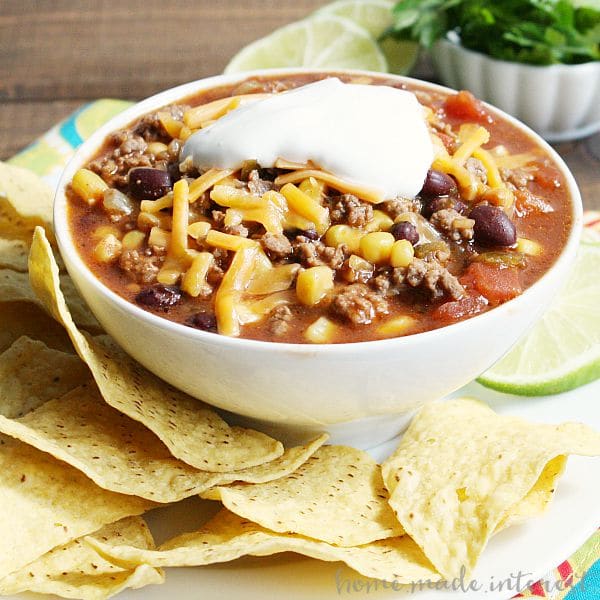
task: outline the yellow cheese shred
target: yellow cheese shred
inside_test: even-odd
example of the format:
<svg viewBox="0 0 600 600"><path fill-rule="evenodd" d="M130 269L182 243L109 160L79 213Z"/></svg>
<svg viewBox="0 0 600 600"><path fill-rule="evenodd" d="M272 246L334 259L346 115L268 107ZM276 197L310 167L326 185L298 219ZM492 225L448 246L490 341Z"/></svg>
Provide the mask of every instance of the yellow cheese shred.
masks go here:
<svg viewBox="0 0 600 600"><path fill-rule="evenodd" d="M189 187L186 179L181 179L174 184L173 191L173 204L172 227L169 249L169 254L174 257L179 258L185 257L187 253L188 243L187 245L188 237L187 232L189 220Z"/></svg>
<svg viewBox="0 0 600 600"><path fill-rule="evenodd" d="M288 183L296 183L308 178L313 177L319 181L323 181L335 189L344 193L352 194L363 200L376 204L383 202L385 198L381 192L372 188L340 178L326 171L315 169L304 169L281 175L275 179L275 183L282 186Z"/></svg>
<svg viewBox="0 0 600 600"><path fill-rule="evenodd" d="M262 99L272 95L267 93L258 93L254 94L245 94L219 99L187 110L184 115L184 123L191 129L195 129L207 126L208 122L215 121L229 112L249 101Z"/></svg>

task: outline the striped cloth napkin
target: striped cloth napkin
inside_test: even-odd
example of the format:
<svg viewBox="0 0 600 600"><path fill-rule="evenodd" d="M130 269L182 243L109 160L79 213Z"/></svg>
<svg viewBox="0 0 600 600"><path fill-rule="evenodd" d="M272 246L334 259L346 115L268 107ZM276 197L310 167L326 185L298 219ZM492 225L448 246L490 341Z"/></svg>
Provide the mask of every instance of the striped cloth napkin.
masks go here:
<svg viewBox="0 0 600 600"><path fill-rule="evenodd" d="M83 106L65 120L54 127L8 162L32 170L54 188L57 183L63 168L77 147L105 122L129 106L129 102L110 99L102 99ZM600 600L600 595L600 528L581 548L565 561L549 572L538 582L517 596L517 598L547 598L553 600ZM584 238L590 241L600 241L600 211L587 211L584 216L585 229Z"/></svg>

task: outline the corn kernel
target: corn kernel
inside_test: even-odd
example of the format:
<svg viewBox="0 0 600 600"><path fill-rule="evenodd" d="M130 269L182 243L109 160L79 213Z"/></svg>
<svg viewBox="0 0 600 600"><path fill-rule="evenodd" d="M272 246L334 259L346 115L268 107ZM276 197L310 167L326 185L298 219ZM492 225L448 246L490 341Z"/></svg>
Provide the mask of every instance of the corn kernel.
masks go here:
<svg viewBox="0 0 600 600"><path fill-rule="evenodd" d="M99 175L87 169L79 169L74 175L71 183L73 191L83 200L90 205L94 205L95 203L103 198L104 191L109 187Z"/></svg>
<svg viewBox="0 0 600 600"><path fill-rule="evenodd" d="M196 240L201 239L206 237L211 228L211 224L203 221L199 221L188 225L188 235Z"/></svg>
<svg viewBox="0 0 600 600"><path fill-rule="evenodd" d="M326 266L316 266L305 270L299 273L296 284L296 293L299 300L302 304L309 306L313 306L319 303L334 286L334 273L332 269Z"/></svg>
<svg viewBox="0 0 600 600"><path fill-rule="evenodd" d="M146 232L150 230L151 228L160 226L160 220L159 216L151 213L145 212L140 212L137 219L137 225L139 229Z"/></svg>
<svg viewBox="0 0 600 600"><path fill-rule="evenodd" d="M345 244L350 252L354 253L358 252L360 245L360 240L366 234L362 231L347 225L333 225L326 231L325 239L328 246L336 247L340 244Z"/></svg>
<svg viewBox="0 0 600 600"><path fill-rule="evenodd" d="M180 261L171 257L167 257L162 267L157 275L157 281L164 285L175 285L179 280L183 271L182 266Z"/></svg>
<svg viewBox="0 0 600 600"><path fill-rule="evenodd" d="M107 225L101 225L93 231L92 235L95 240L100 240L108 236L108 235L112 235L118 239L121 237L122 233L118 228L113 226Z"/></svg>
<svg viewBox="0 0 600 600"><path fill-rule="evenodd" d="M395 222L384 212L376 209L373 212L373 218L366 224L365 229L367 232L384 231L389 231Z"/></svg>
<svg viewBox="0 0 600 600"><path fill-rule="evenodd" d="M206 278L210 268L214 262L214 256L208 252L201 252L193 258L192 264L185 274L183 278L181 287L184 292L193 297L197 297L201 295L204 297L209 296L212 292L212 287L207 282Z"/></svg>
<svg viewBox="0 0 600 600"><path fill-rule="evenodd" d="M170 232L164 230L159 227L154 227L150 230L150 234L148 240L148 246L155 246L161 248L166 248L170 245L171 236Z"/></svg>
<svg viewBox="0 0 600 600"><path fill-rule="evenodd" d="M325 185L323 182L319 181L313 177L310 177L305 179L300 183L299 188L301 191L305 193L315 201L320 202L323 196L324 192Z"/></svg>
<svg viewBox="0 0 600 600"><path fill-rule="evenodd" d="M401 316L388 320L377 328L377 333L383 337L396 337L404 335L412 329L416 325L416 320L409 316Z"/></svg>
<svg viewBox="0 0 600 600"><path fill-rule="evenodd" d="M107 263L117 259L121 253L122 249L122 244L113 234L109 234L101 240L96 246L94 250L94 256L99 262Z"/></svg>
<svg viewBox="0 0 600 600"><path fill-rule="evenodd" d="M168 151L167 145L161 142L150 142L146 148L145 153L150 154L158 155Z"/></svg>
<svg viewBox="0 0 600 600"><path fill-rule="evenodd" d="M159 112L158 115L159 120L163 127L170 137L174 138L178 138L181 130L183 126L183 122L175 120L172 115L167 112Z"/></svg>
<svg viewBox="0 0 600 600"><path fill-rule="evenodd" d="M304 333L305 339L312 343L330 343L334 338L337 328L335 324L325 317L320 317L307 328Z"/></svg>
<svg viewBox="0 0 600 600"><path fill-rule="evenodd" d="M123 249L130 250L136 249L142 246L145 240L146 236L142 231L136 230L132 230L125 234L122 240Z"/></svg>
<svg viewBox="0 0 600 600"><path fill-rule="evenodd" d="M394 267L408 267L414 259L414 247L407 239L401 239L403 240L398 240L393 244L390 256L390 264Z"/></svg>
<svg viewBox="0 0 600 600"><path fill-rule="evenodd" d="M532 256L538 256L543 253L543 248L539 243L529 239L525 238L517 238L516 250L524 254Z"/></svg>
<svg viewBox="0 0 600 600"><path fill-rule="evenodd" d="M376 264L382 264L387 262L390 257L392 248L396 240L391 233L385 232L372 232L365 235L360 241L360 254L369 261Z"/></svg>

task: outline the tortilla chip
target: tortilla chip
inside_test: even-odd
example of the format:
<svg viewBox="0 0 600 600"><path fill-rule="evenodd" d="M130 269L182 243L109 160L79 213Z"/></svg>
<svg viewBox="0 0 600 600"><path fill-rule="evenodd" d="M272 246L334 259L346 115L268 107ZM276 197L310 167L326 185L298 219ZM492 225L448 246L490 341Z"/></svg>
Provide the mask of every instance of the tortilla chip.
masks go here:
<svg viewBox="0 0 600 600"><path fill-rule="evenodd" d="M0 497L2 501L2 511L0 515L0 579L35 560L53 548L98 530L105 525L126 517L140 514L155 505L147 501L102 490L88 478L75 469L21 442L0 435Z"/></svg>
<svg viewBox="0 0 600 600"><path fill-rule="evenodd" d="M147 428L114 409L104 402L95 385L91 384L79 387L60 398L46 403L18 420L13 420L0 416L0 431L48 453L81 471L101 487L115 492L133 495L163 503L171 503L197 494L216 485L237 480L256 479L262 473L271 478L278 475L277 469L270 470L267 465L230 473L212 473L198 470L174 458L164 444ZM316 449L314 443L307 449L300 449L304 459L309 451ZM291 454L297 458L299 449L292 449ZM288 467L295 466L287 456ZM324 437L317 441L323 443Z"/></svg>
<svg viewBox="0 0 600 600"><path fill-rule="evenodd" d="M564 471L567 461L567 457L560 455L549 461L537 481L525 497L510 509L496 528L495 533L506 528L523 522L529 519L543 514L548 507L553 498L558 480Z"/></svg>
<svg viewBox="0 0 600 600"><path fill-rule="evenodd" d="M253 485L239 484L219 488L220 499L228 510L273 531L283 533L294 533L341 546L355 546L386 538L395 537L403 533L387 501L388 495L383 484L379 465L364 451L344 446L323 446L309 460L288 476L266 483Z"/></svg>
<svg viewBox="0 0 600 600"><path fill-rule="evenodd" d="M29 251L29 246L24 240L14 240L2 238L0 236L0 268L3 269L7 268L16 271L23 272L27 272L27 259Z"/></svg>
<svg viewBox="0 0 600 600"><path fill-rule="evenodd" d="M0 269L0 302L30 302L41 305L31 287L28 274L15 271L8 269ZM101 327L77 292L72 281L68 275L65 274L60 276L60 283L61 287L65 292L65 298L73 314L73 319L83 328L95 332L101 331Z"/></svg>
<svg viewBox="0 0 600 600"><path fill-rule="evenodd" d="M41 228L36 228L29 258L29 269L32 288L48 311L64 325L79 355L88 365L104 399L112 407L144 425L157 435L175 457L198 469L217 472L227 472L252 467L272 460L282 455L283 447L281 443L257 431L229 426L218 414L205 404L170 386L145 369L114 345L102 345L96 340L81 333L74 324L61 292L57 267L49 244Z"/></svg>
<svg viewBox="0 0 600 600"><path fill-rule="evenodd" d="M600 434L581 424L544 425L528 423L515 417L499 416L486 405L473 399L457 399L446 402L428 404L417 414L395 452L382 466L384 481L390 493L390 503L403 527L422 549L440 573L448 579L458 576L463 568L470 573L491 536L502 521L530 492L551 460L565 454L600 455Z"/></svg>
<svg viewBox="0 0 600 600"><path fill-rule="evenodd" d="M48 348L44 343L22 336L8 349L0 355L0 414L8 418L20 417L40 406L49 400L61 396L90 379L90 375L86 365L76 355Z"/></svg>
<svg viewBox="0 0 600 600"><path fill-rule="evenodd" d="M49 186L33 173L27 169L0 162L0 236L16 239L29 240L35 227L40 226L44 227L52 240L52 225L53 194Z"/></svg>
<svg viewBox="0 0 600 600"><path fill-rule="evenodd" d="M22 569L0 580L0 594L9 595L29 591L41 594L52 594L68 598L87 600L104 600L128 588L136 589L151 584L160 584L164 582L164 575L161 570L147 565L140 565L133 568L123 568L105 560L92 547L80 538L65 545L57 547ZM108 544L130 544L140 548L152 550L156 546L144 520L139 517L129 517L104 527L90 537L94 540Z"/></svg>
<svg viewBox="0 0 600 600"><path fill-rule="evenodd" d="M0 307L0 352L6 351L16 340L25 335L44 342L48 347L69 352L73 350L70 339L62 327L42 309L38 305L26 302L1 302Z"/></svg>
<svg viewBox="0 0 600 600"><path fill-rule="evenodd" d="M253 484L264 483L284 477L294 472L310 458L328 439L328 434L323 434L304 445L286 449L282 456L269 462L251 468L233 472L229 476L229 481L225 481L225 474L220 481L200 494L201 498L221 501L221 487L234 482L243 482Z"/></svg>
<svg viewBox="0 0 600 600"><path fill-rule="evenodd" d="M296 535L276 533L237 516L223 509L198 532L184 534L165 543L156 552L125 545L113 545L90 538L85 539L101 554L120 565L132 567L143 563L155 566L197 566L227 562L246 555L257 556L267 556L284 552L293 552L324 561L342 561L362 575L386 581L394 581L400 584L423 580L437 581L441 578L415 543L406 535L355 547L341 547ZM331 523L323 523L324 528Z"/></svg>

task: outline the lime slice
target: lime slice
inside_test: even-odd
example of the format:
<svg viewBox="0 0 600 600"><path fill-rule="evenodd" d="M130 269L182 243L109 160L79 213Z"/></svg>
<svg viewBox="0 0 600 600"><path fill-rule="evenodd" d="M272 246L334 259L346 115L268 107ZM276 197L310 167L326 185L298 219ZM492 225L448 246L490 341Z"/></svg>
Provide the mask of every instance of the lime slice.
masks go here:
<svg viewBox="0 0 600 600"><path fill-rule="evenodd" d="M225 73L231 73L259 69L286 67L337 68L362 69L376 71L387 71L387 62L376 42L368 32L351 21L337 16L315 15L310 18L295 22L276 30L271 34L248 45L237 54L226 67Z"/></svg>
<svg viewBox="0 0 600 600"><path fill-rule="evenodd" d="M569 279L557 299L529 334L514 347L509 353L477 380L484 385L500 391L520 395L543 395L559 393L575 388L600 377L600 277L600 243L582 243Z"/></svg>
<svg viewBox="0 0 600 600"><path fill-rule="evenodd" d="M334 15L349 19L365 29L377 40L393 23L392 9L396 2L388 0L338 0L319 9L315 14L326 15ZM400 74L408 74L415 63L418 56L419 47L417 43L410 41L401 41L391 38L387 38L380 43L380 48L387 59L389 72Z"/></svg>

